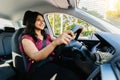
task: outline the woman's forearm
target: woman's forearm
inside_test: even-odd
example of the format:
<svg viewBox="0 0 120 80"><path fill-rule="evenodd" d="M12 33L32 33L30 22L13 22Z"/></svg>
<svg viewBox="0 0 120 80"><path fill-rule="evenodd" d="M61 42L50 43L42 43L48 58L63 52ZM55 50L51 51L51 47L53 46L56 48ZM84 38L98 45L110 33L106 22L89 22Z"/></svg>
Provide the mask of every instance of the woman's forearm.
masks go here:
<svg viewBox="0 0 120 80"><path fill-rule="evenodd" d="M35 52L34 59L36 61L42 60L46 58L47 58L50 53L55 49L56 45L54 41L52 43L48 45L44 48L36 53Z"/></svg>

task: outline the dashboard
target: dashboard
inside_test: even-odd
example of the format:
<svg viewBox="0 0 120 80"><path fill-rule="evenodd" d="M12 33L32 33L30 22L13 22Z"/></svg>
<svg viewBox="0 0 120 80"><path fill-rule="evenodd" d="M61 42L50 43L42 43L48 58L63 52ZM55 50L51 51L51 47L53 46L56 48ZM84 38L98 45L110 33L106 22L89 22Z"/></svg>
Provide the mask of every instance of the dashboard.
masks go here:
<svg viewBox="0 0 120 80"><path fill-rule="evenodd" d="M84 39L76 41L73 40L68 46L64 47L62 51L64 51L61 53L66 55L64 55L65 57L70 57L66 59L71 59L71 57L72 56L75 55L73 56L77 59L75 59L75 62L77 66L78 67L83 70L83 72L87 73L87 74L91 73L89 77L88 76L88 80L92 79L90 78L95 78L97 75L97 77L101 77L102 80L120 80L120 76L119 78L120 72L120 34L116 34L104 32L96 32L95 35L98 39L99 40L82 40ZM100 64L96 66L95 61L94 63L94 59L92 59L91 54L95 54L99 52L100 54L106 54L109 55L107 58L106 55L105 56L105 58L103 58L104 56L99 55L97 55L101 57L100 61L102 58L105 62L104 61L101 65L101 62ZM116 56L117 57L119 56L118 60L116 60ZM82 59L81 57L85 58L86 59ZM72 52L77 52L74 54ZM110 76L111 77L106 77L106 76ZM70 54L71 51L71 54L73 55L71 55ZM69 53L69 55L71 56L68 56L68 55ZM92 68L95 67L95 69ZM69 50L74 50L72 51ZM83 65L88 65L86 66ZM94 71L91 71L92 70Z"/></svg>
<svg viewBox="0 0 120 80"><path fill-rule="evenodd" d="M95 34L96 36L100 41L99 45L97 47L100 51L107 52L115 56L118 55L120 55L120 34L113 34L105 32L99 32Z"/></svg>
<svg viewBox="0 0 120 80"><path fill-rule="evenodd" d="M100 68L101 76L102 80L107 80L105 79L110 80L120 80L120 76L119 78L120 72L120 34L116 34L104 32L98 32L94 34L96 35L95 36L100 40L98 44L97 45L93 47L93 50L99 51L108 53L112 55L112 57L109 61L108 63L105 63L100 66ZM110 76L108 77L105 76Z"/></svg>

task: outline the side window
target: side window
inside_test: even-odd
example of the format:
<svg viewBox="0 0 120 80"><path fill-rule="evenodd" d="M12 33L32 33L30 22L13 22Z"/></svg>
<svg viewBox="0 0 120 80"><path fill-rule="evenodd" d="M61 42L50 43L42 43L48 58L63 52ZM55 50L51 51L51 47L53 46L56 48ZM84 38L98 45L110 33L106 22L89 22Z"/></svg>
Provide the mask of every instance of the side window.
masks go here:
<svg viewBox="0 0 120 80"><path fill-rule="evenodd" d="M3 29L5 27L14 27L11 21L7 19L1 18L0 19L0 29Z"/></svg>
<svg viewBox="0 0 120 80"><path fill-rule="evenodd" d="M51 27L53 31L54 35L58 36L59 35L63 32L67 30L69 30L75 26L75 25L79 25L83 27L83 30L81 36L80 34L80 38L91 39L93 38L93 33L97 30L99 30L92 25L78 18L74 17L70 15L59 13L49 13L48 15L48 19Z"/></svg>

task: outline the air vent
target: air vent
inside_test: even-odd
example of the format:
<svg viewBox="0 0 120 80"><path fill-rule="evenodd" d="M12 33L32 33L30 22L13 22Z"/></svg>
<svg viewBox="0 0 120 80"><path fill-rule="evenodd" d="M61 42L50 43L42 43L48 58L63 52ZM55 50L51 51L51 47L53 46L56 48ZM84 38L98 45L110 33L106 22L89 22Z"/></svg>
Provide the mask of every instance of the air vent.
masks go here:
<svg viewBox="0 0 120 80"><path fill-rule="evenodd" d="M107 52L112 54L112 56L115 52L114 48L113 47L109 47L107 50Z"/></svg>

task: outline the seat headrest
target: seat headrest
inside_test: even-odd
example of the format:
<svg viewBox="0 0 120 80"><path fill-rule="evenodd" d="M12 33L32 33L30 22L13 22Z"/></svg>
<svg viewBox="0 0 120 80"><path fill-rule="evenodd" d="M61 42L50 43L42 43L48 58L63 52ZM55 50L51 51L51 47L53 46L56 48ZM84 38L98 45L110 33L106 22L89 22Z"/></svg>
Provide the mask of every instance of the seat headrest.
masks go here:
<svg viewBox="0 0 120 80"><path fill-rule="evenodd" d="M0 29L0 33L4 32L3 31L3 29Z"/></svg>
<svg viewBox="0 0 120 80"><path fill-rule="evenodd" d="M4 27L4 31L7 32L15 32L15 28L11 27Z"/></svg>

